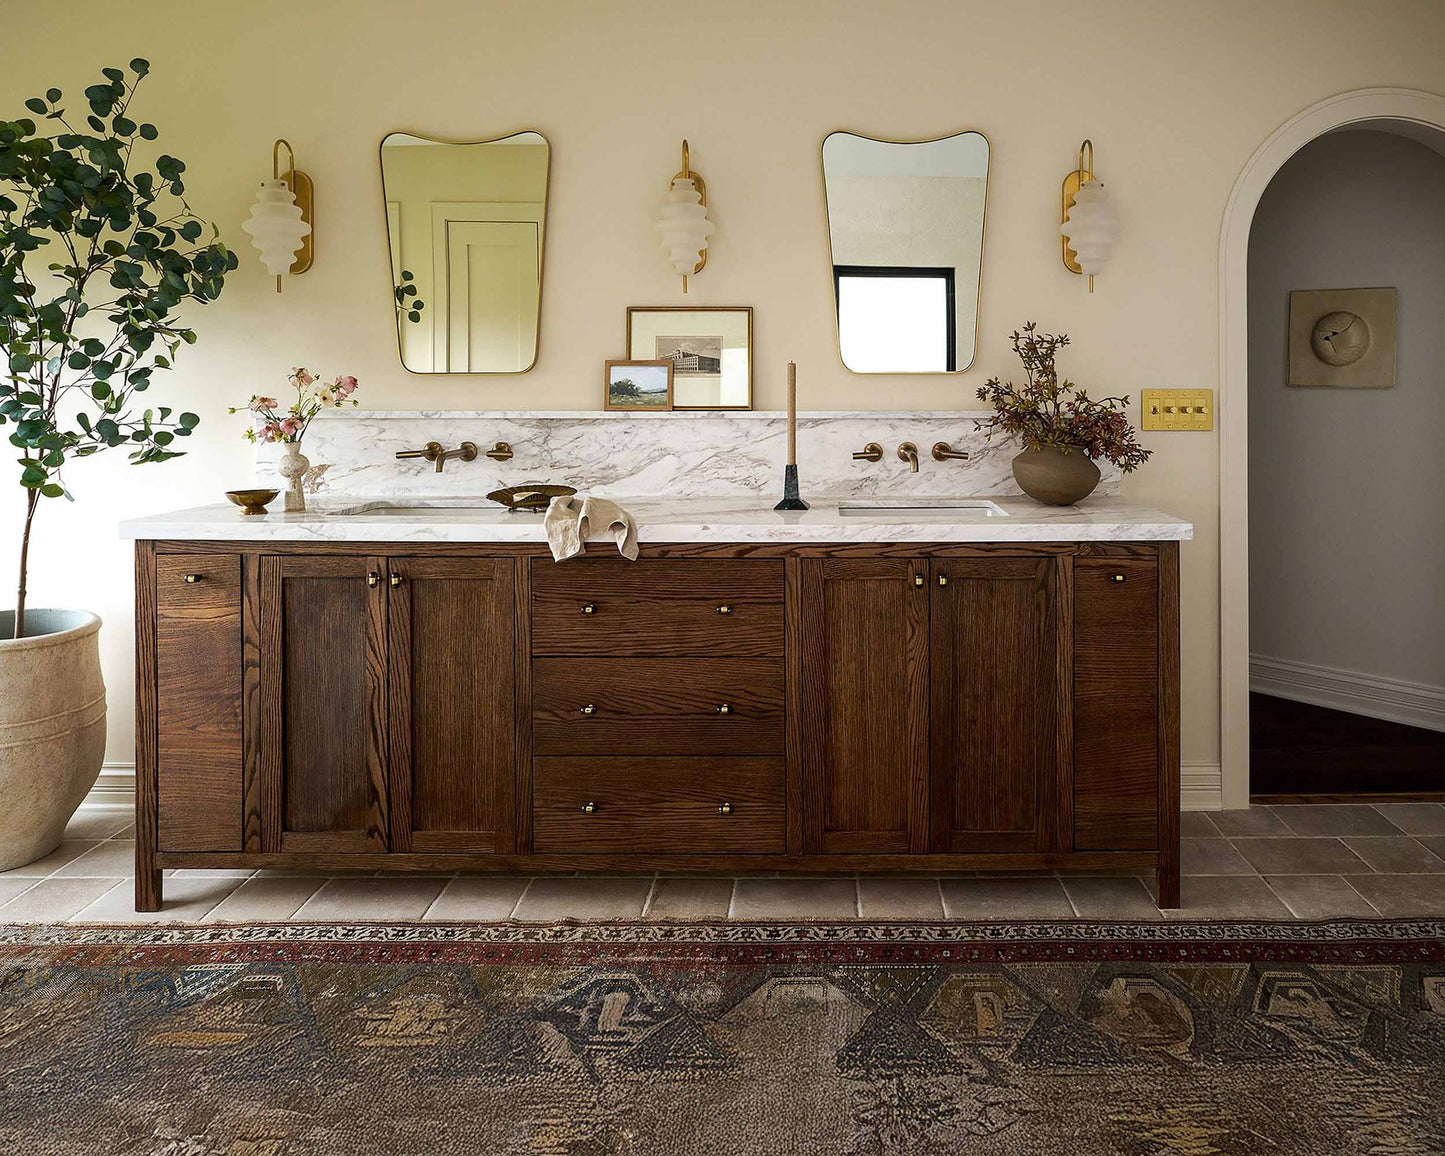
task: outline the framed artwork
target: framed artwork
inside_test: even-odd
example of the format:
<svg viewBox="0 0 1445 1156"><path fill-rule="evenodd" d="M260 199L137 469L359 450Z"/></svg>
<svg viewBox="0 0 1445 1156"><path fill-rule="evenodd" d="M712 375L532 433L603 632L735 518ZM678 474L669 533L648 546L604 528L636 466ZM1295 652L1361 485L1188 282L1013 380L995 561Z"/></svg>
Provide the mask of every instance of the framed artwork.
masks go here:
<svg viewBox="0 0 1445 1156"><path fill-rule="evenodd" d="M668 362L672 367L672 409L752 409L752 307L686 306L628 307L626 340L629 358Z"/></svg>
<svg viewBox="0 0 1445 1156"><path fill-rule="evenodd" d="M664 359L647 359L643 360L608 360L605 364L605 390L604 409L611 411L666 411L673 408L674 362Z"/></svg>
<svg viewBox="0 0 1445 1156"><path fill-rule="evenodd" d="M1390 388L1396 384L1397 291L1394 287L1292 291L1289 300L1288 337L1288 386L1293 387Z"/></svg>

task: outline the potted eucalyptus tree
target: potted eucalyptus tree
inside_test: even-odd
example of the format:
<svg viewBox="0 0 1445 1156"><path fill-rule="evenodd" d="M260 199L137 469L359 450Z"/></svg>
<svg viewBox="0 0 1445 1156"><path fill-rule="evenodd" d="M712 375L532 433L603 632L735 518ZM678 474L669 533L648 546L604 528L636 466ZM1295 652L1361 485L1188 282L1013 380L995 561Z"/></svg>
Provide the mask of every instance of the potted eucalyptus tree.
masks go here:
<svg viewBox="0 0 1445 1156"><path fill-rule="evenodd" d="M67 113L58 88L24 102L30 116L0 122L0 331L5 365L0 380L0 432L16 450L24 513L15 606L0 618L0 870L31 861L56 847L67 821L98 777L105 745L105 695L99 664L99 617L88 611L30 607L26 582L32 527L49 499L72 499L64 474L71 461L123 448L133 463L158 463L180 455L175 443L198 425L197 415L144 403L155 374L171 368L180 345L196 341L178 314L183 303L205 304L217 298L237 259L191 211L184 198L183 162L161 153L148 168L138 158L159 136L156 126L130 117L131 100L150 65L135 58L127 71L105 67L102 81L85 89L86 114Z"/></svg>

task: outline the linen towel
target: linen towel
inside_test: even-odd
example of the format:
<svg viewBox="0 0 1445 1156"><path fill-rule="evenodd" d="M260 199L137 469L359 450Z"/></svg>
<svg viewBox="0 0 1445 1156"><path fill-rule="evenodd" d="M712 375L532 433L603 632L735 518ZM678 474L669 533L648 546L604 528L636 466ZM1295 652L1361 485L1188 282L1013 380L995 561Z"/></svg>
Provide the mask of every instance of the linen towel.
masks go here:
<svg viewBox="0 0 1445 1156"><path fill-rule="evenodd" d="M587 540L592 534L609 535L616 541L620 554L632 562L638 558L637 527L632 515L616 503L604 498L590 496L582 498L572 495L553 498L549 505L544 521L549 546L555 561L562 561L582 553Z"/></svg>

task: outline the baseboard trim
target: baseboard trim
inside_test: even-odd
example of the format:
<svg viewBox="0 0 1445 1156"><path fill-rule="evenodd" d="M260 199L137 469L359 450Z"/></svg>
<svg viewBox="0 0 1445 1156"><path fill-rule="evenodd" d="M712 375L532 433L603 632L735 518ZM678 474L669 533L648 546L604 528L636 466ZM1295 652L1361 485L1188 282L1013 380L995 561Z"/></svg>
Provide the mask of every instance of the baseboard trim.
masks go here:
<svg viewBox="0 0 1445 1156"><path fill-rule="evenodd" d="M98 780L82 802L82 806L105 805L116 805L133 806L135 798L135 765L130 762L105 762L102 767Z"/></svg>
<svg viewBox="0 0 1445 1156"><path fill-rule="evenodd" d="M1313 705L1445 733L1445 688L1319 665L1255 655L1250 656L1250 691Z"/></svg>
<svg viewBox="0 0 1445 1156"><path fill-rule="evenodd" d="M1181 809L1185 811L1218 811L1223 809L1223 798L1221 766L1217 763L1183 763L1180 769Z"/></svg>

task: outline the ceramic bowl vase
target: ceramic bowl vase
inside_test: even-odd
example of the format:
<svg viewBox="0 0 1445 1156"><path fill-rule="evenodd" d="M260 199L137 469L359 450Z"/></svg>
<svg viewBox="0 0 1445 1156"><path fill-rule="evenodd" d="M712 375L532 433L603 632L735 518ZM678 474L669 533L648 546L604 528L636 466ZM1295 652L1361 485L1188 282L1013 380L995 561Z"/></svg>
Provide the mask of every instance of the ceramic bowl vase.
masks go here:
<svg viewBox="0 0 1445 1156"><path fill-rule="evenodd" d="M0 812L0 872L43 858L58 846L67 823L98 778L104 757L106 738L106 699L98 648L99 617L86 611L27 609L25 638L13 639L14 611L0 612Z"/></svg>
<svg viewBox="0 0 1445 1156"><path fill-rule="evenodd" d="M1026 448L1012 459L1012 470L1015 479L1025 494L1044 504L1062 506L1072 505L1088 497L1100 482L1100 470L1082 449L1075 447L1067 451L1054 447Z"/></svg>

